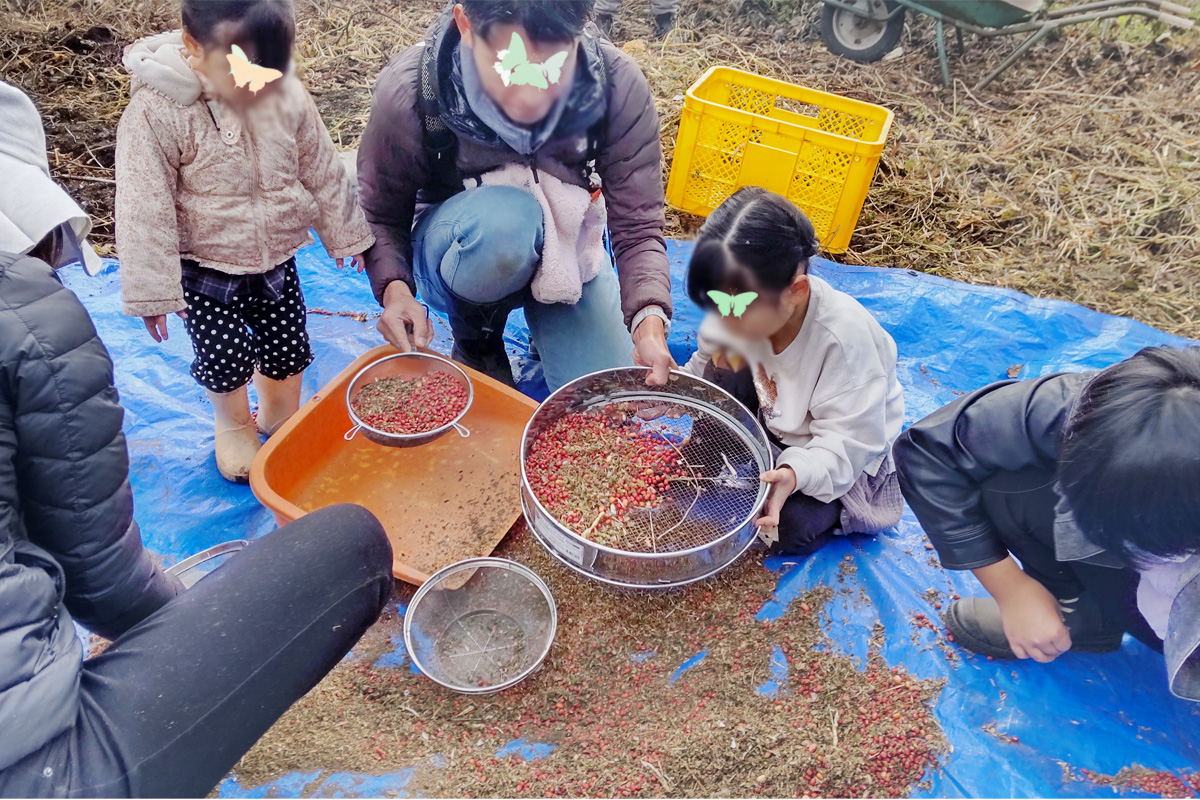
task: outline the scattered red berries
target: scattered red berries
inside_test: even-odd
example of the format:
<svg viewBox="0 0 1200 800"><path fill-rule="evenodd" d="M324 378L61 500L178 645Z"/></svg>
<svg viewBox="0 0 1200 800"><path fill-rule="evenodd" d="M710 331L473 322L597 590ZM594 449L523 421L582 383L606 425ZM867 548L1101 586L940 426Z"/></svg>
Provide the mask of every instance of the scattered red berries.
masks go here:
<svg viewBox="0 0 1200 800"><path fill-rule="evenodd" d="M593 541L611 545L625 528L623 522L630 508L658 508L673 479L686 475L676 449L662 436L635 423L628 422L623 414L588 411L565 415L535 440L526 462L526 474L532 491L546 509L560 522Z"/></svg>
<svg viewBox="0 0 1200 800"><path fill-rule="evenodd" d="M450 423L462 413L468 403L468 391L459 378L447 372L438 370L416 378L385 377L377 378L363 387L352 403L353 412L366 425L386 433L405 435L419 434L438 429Z"/></svg>
<svg viewBox="0 0 1200 800"><path fill-rule="evenodd" d="M1126 789L1133 789L1166 798L1193 798L1200 795L1200 773L1194 773L1179 775L1169 772L1134 766L1121 769L1116 775L1103 775L1087 769L1080 770L1080 774L1086 779L1098 785Z"/></svg>

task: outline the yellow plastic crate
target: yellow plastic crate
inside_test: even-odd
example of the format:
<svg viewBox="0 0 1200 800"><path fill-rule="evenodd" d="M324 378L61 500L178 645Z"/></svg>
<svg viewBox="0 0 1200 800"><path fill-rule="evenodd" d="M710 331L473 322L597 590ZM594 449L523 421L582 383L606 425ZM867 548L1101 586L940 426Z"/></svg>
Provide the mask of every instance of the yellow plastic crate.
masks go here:
<svg viewBox="0 0 1200 800"><path fill-rule="evenodd" d="M811 219L823 249L834 254L847 250L893 119L893 113L885 108L726 67L712 67L687 92L666 194L669 205L686 212L706 216L741 186L758 185L789 198Z"/></svg>

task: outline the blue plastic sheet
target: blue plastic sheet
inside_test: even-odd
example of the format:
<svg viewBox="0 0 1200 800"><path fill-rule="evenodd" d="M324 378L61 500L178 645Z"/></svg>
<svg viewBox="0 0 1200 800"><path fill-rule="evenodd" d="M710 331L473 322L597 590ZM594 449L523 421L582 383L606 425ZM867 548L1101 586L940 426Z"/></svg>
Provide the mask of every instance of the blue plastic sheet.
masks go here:
<svg viewBox="0 0 1200 800"><path fill-rule="evenodd" d="M1168 695L1162 658L1133 640L1107 657L1069 654L1050 665L995 662L965 655L955 667L922 630L915 646L910 637L913 613L937 613L921 594L930 589L967 596L980 590L968 574L946 572L930 564L916 520L908 513L897 532L874 539L841 540L801 563L775 558L767 566L780 574L777 591L759 612L762 621L776 617L806 588L819 584L836 585L841 560L849 554L857 567L849 591L839 592L825 612L825 625L834 648L861 660L876 619L889 632L882 657L921 676L947 682L934 710L953 748L932 776L928 796L1089 796L1112 791L1083 781L1064 781L1063 764L1111 775L1129 764L1174 771L1194 771L1200 761L1200 708ZM995 288L970 286L907 271L844 266L822 261L812 271L861 301L897 340L909 422L1017 368L1021 378L1107 366L1149 345L1187 343L1136 322ZM125 407L137 512L147 544L170 563L224 540L260 535L273 527L272 517L257 504L248 489L223 482L214 467L210 411L203 393L187 373L192 351L179 321L172 317L170 341L155 345L138 321L121 317L116 270L88 279L76 268L63 276L89 309L116 363L116 379ZM262 787L243 787L232 777L219 787L222 797L403 795L416 767L385 775L327 774L314 765L314 771L288 775ZM364 351L380 343L373 323L312 313L308 319L317 361L304 378L307 397ZM314 246L297 258L309 308L373 315L378 310L362 276L340 271ZM681 285L690 244L669 243L676 311L670 345L679 362L691 355L701 314L684 296ZM547 394L537 361L528 359L528 331L519 312L506 329L506 341L515 358L522 390L538 399ZM777 691L786 684L786 660L779 660L767 685L745 687L748 694ZM554 758L539 742L512 744L513 753ZM448 353L449 329L437 317L435 349ZM699 653L678 666L677 677L704 657ZM395 666L406 664L402 642L396 641ZM630 654L636 661L656 656L651 651ZM984 726L1020 741L1013 743L988 732Z"/></svg>

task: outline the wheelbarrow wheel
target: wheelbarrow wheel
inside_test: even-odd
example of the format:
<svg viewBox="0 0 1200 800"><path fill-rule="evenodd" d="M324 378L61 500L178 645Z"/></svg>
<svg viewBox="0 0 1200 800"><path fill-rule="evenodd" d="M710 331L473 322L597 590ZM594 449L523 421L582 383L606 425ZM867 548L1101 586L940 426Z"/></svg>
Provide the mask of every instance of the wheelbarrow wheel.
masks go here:
<svg viewBox="0 0 1200 800"><path fill-rule="evenodd" d="M877 62L896 46L903 31L905 10L901 10L889 19L883 19L897 9L898 4L890 0L842 0L843 3L861 11L862 15L828 4L823 5L821 16L821 36L828 49L835 54L862 63Z"/></svg>

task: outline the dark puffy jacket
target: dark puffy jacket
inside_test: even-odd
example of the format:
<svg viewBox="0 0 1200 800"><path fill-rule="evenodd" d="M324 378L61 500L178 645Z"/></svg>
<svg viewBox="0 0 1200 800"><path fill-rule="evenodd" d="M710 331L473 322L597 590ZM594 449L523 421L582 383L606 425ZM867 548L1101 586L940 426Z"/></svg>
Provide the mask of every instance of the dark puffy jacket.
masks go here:
<svg viewBox="0 0 1200 800"><path fill-rule="evenodd" d="M470 111L455 62L460 37L451 17L444 14L428 35L433 41L440 116L457 137L456 164L464 176L475 177L514 162L526 164L582 187L588 128L599 121L601 129L595 169L602 179L626 325L646 305L656 305L671 313L670 277L664 239L664 195L658 116L648 82L634 59L605 40L587 39L580 45L579 70L566 107L551 139L528 158L519 155ZM422 42L398 54L381 73L374 88L371 114L357 154L359 198L377 241L365 254L368 273L377 299L391 281L404 280L416 292L411 275L411 226L419 204L446 199L434 196L437 182L430 169L420 113Z"/></svg>
<svg viewBox="0 0 1200 800"><path fill-rule="evenodd" d="M903 433L893 449L902 493L936 548L943 567L956 570L976 569L1003 560L1009 553L984 509L983 496L988 479L1002 472L1025 472L1029 489L1014 495L1011 503L1028 503L1030 507L1056 507L1052 531L1057 559L1108 567L1120 566L1110 554L1090 543L1075 524L1069 508L1056 491L1056 475L1065 427L1080 395L1096 372L1052 375L1032 380L999 382L983 388L929 415ZM1172 604L1164 647L1170 690L1179 697L1200 701L1200 580L1198 576L1182 584Z"/></svg>
<svg viewBox="0 0 1200 800"><path fill-rule="evenodd" d="M113 382L113 365L84 307L42 260L0 253L0 770L34 751L74 723L78 709L82 652L71 618L105 637L115 638L171 599L178 589L144 550L133 515L122 411Z"/></svg>

